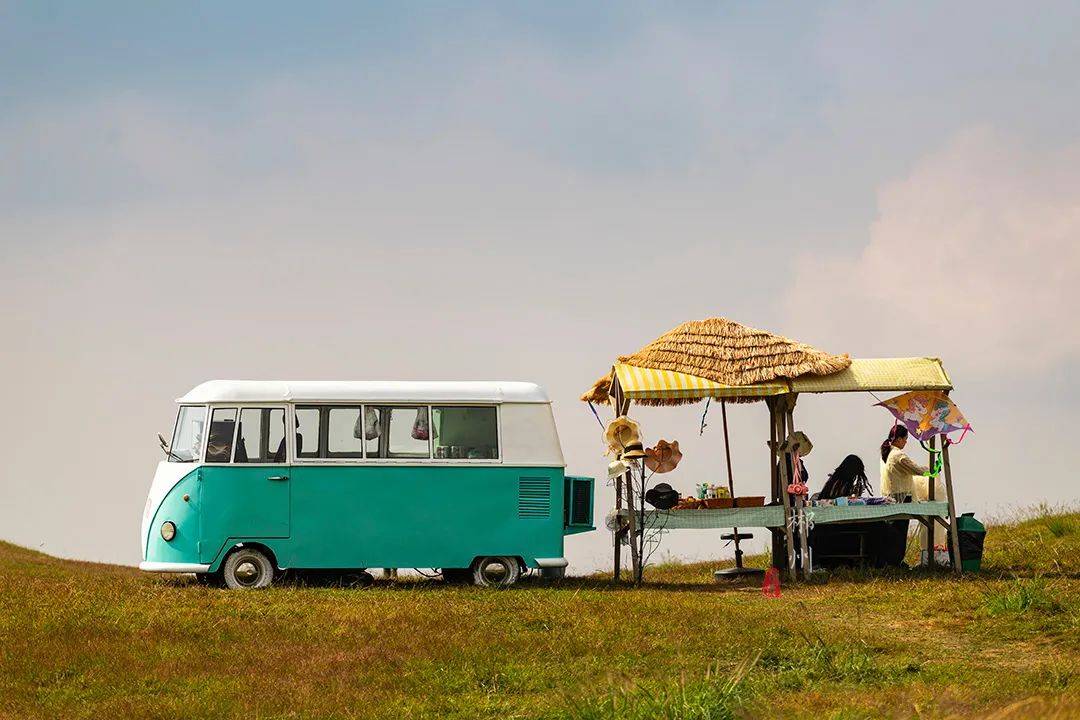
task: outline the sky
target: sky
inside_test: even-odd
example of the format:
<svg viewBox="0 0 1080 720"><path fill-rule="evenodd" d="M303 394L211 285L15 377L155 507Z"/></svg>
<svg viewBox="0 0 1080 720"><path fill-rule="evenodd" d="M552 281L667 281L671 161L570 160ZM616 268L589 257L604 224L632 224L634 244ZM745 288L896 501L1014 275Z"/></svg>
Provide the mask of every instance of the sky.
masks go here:
<svg viewBox="0 0 1080 720"><path fill-rule="evenodd" d="M599 425L579 396L612 362L685 320L721 316L854 357L933 356L942 358L976 432L952 453L959 510L1001 518L1039 503L1076 504L1071 458L1080 388L1080 125L1080 8L1074 3L676 3L230 3L22 3L0 0L0 364L7 408L0 416L0 538L66 557L135 565L141 512L159 453L154 435L172 428L175 398L206 379L502 379L538 381L551 395L569 472L598 476L598 521L612 504ZM802 397L795 418L816 444L807 465L815 488L849 451L864 457L876 486L876 450L893 421L865 395ZM720 417L697 406L636 411L647 440L678 439L687 457L669 480L679 490L724 479ZM767 414L762 405L731 408L732 460L739 494L766 494ZM706 560L729 553L712 530L668 533L656 558ZM609 564L610 535L598 531L566 539L573 572Z"/></svg>

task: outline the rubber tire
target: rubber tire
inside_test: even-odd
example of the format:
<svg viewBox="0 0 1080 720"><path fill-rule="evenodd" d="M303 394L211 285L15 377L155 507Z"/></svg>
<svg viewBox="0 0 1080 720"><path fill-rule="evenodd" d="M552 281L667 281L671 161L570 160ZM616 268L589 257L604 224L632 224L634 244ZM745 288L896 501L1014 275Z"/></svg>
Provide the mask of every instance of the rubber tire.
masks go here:
<svg viewBox="0 0 1080 720"><path fill-rule="evenodd" d="M473 563L472 570L473 584L480 587L505 588L513 585L521 576L521 566L517 558L505 556L480 557ZM496 579L487 569L492 565L500 565L503 569L502 577Z"/></svg>
<svg viewBox="0 0 1080 720"><path fill-rule="evenodd" d="M274 567L268 557L262 552L254 548L240 548L229 555L222 567L225 586L229 589L240 590L264 589L272 584L274 576ZM249 582L244 581L237 577L236 572L241 565L249 562L255 566L257 574L254 580Z"/></svg>

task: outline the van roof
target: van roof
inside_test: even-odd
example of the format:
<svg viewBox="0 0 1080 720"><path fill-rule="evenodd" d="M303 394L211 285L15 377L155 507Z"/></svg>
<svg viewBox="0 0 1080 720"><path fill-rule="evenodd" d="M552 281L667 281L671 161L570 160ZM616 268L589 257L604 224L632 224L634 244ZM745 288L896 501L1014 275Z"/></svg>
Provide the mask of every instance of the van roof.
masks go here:
<svg viewBox="0 0 1080 720"><path fill-rule="evenodd" d="M496 403L551 403L546 391L537 384L521 382L461 381L281 381L213 380L199 385L177 400L178 403L193 404L228 402L329 402L352 401L388 402L473 402Z"/></svg>

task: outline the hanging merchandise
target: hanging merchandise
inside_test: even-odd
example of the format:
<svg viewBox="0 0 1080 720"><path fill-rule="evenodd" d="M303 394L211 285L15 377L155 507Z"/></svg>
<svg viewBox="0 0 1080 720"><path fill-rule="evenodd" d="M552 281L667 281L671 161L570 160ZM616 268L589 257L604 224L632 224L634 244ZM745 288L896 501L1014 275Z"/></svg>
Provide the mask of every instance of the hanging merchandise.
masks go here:
<svg viewBox="0 0 1080 720"><path fill-rule="evenodd" d="M411 435L413 439L425 441L429 439L429 427L427 409L426 407L418 408Z"/></svg>
<svg viewBox="0 0 1080 720"><path fill-rule="evenodd" d="M613 454L618 458L623 460L644 458L646 456L640 435L640 426L625 416L620 416L611 422L607 427L605 433L605 442L608 448L607 454Z"/></svg>
<svg viewBox="0 0 1080 720"><path fill-rule="evenodd" d="M679 501L679 493L666 483L658 483L656 486L648 490L645 494L645 501L659 510L668 510L674 507Z"/></svg>
<svg viewBox="0 0 1080 720"><path fill-rule="evenodd" d="M666 473L674 470L681 460L683 455L680 450L678 441L669 442L661 438L653 448L645 449L645 466L654 473Z"/></svg>
<svg viewBox="0 0 1080 720"><path fill-rule="evenodd" d="M358 414L356 422L354 426L353 437L357 439L374 440L380 436L378 411L371 407L365 407L363 415Z"/></svg>
<svg viewBox="0 0 1080 720"><path fill-rule="evenodd" d="M620 459L612 461L608 466L608 474L607 472L608 479L612 479L620 477L629 471L630 467L627 463Z"/></svg>

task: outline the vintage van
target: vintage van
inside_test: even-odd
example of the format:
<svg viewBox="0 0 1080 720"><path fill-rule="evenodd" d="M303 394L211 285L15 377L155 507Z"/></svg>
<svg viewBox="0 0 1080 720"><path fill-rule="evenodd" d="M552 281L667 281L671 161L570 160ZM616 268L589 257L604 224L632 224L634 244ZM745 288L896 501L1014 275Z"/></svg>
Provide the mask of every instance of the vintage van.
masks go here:
<svg viewBox="0 0 1080 720"><path fill-rule="evenodd" d="M549 399L541 386L518 382L338 382L212 381L201 384L181 398L171 441L159 436L167 458L158 465L141 522L143 571L193 573L231 588L263 588L285 569L439 568L446 579L467 579L484 586L511 585L527 567L558 577L565 567L563 536L593 529L593 478L567 476Z"/></svg>

